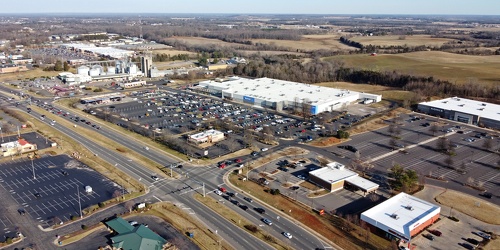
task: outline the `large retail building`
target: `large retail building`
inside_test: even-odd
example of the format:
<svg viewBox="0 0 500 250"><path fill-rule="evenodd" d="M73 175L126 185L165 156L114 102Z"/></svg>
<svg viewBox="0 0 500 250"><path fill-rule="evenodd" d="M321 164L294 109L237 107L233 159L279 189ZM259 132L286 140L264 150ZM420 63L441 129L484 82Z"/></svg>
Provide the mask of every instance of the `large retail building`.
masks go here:
<svg viewBox="0 0 500 250"><path fill-rule="evenodd" d="M436 221L440 215L440 207L429 202L420 199L405 193L399 193L399 194L366 211L362 213L360 219L370 225L373 230L379 230L385 233L387 238L398 238L410 242L413 236L414 236Z"/></svg>
<svg viewBox="0 0 500 250"><path fill-rule="evenodd" d="M496 129L500 129L500 105L456 97L449 98L443 99L418 104L418 110L423 113L431 115L438 116L443 118L474 125L482 126Z"/></svg>
<svg viewBox="0 0 500 250"><path fill-rule="evenodd" d="M368 103L377 102L381 101L382 96L373 94L358 92L342 89L331 88L314 85L295 82L266 78L251 79L235 77L231 77L226 80L206 81L200 82L199 86L203 88L208 92L215 94L221 94L223 98L227 98L257 106L273 109L280 111L286 109L307 108L311 115L315 115L327 111L338 110L351 103L358 101Z"/></svg>

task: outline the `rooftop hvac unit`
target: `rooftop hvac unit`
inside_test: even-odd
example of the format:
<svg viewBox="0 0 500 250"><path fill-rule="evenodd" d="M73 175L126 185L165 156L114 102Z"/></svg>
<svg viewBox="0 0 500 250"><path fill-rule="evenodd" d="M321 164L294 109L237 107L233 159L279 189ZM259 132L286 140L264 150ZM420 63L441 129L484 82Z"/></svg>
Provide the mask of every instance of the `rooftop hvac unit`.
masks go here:
<svg viewBox="0 0 500 250"><path fill-rule="evenodd" d="M280 94L280 96L285 96L285 94Z"/></svg>
<svg viewBox="0 0 500 250"><path fill-rule="evenodd" d="M392 213L390 217L397 220L398 218L399 220L399 216L398 215L394 213L393 215Z"/></svg>
<svg viewBox="0 0 500 250"><path fill-rule="evenodd" d="M310 91L308 93L312 94L314 92Z"/></svg>
<svg viewBox="0 0 500 250"><path fill-rule="evenodd" d="M484 109L485 108L480 108L477 110L483 111Z"/></svg>
<svg viewBox="0 0 500 250"><path fill-rule="evenodd" d="M443 101L443 103L447 103L449 101Z"/></svg>
<svg viewBox="0 0 500 250"><path fill-rule="evenodd" d="M485 106L488 104L483 103L480 105Z"/></svg>
<svg viewBox="0 0 500 250"><path fill-rule="evenodd" d="M463 107L464 107L465 104L461 104L458 106Z"/></svg>
<svg viewBox="0 0 500 250"><path fill-rule="evenodd" d="M250 89L253 91L257 90L254 88L255 89Z"/></svg>
<svg viewBox="0 0 500 250"><path fill-rule="evenodd" d="M407 210L413 211L414 209L412 206L408 205L405 207Z"/></svg>

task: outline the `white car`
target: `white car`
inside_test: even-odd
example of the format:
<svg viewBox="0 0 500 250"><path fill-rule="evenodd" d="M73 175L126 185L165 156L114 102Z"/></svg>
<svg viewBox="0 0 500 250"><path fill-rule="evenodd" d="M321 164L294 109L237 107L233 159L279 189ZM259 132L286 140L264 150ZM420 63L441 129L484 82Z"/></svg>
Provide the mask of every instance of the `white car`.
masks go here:
<svg viewBox="0 0 500 250"><path fill-rule="evenodd" d="M287 232L283 232L282 234L289 239L292 239L292 235L291 234Z"/></svg>
<svg viewBox="0 0 500 250"><path fill-rule="evenodd" d="M215 190L215 192L214 190L215 194L220 195L222 195L222 192L219 190Z"/></svg>
<svg viewBox="0 0 500 250"><path fill-rule="evenodd" d="M261 151L263 152L268 151L268 148L262 148Z"/></svg>
<svg viewBox="0 0 500 250"><path fill-rule="evenodd" d="M156 176L152 176L151 178L155 181L158 181L160 179Z"/></svg>

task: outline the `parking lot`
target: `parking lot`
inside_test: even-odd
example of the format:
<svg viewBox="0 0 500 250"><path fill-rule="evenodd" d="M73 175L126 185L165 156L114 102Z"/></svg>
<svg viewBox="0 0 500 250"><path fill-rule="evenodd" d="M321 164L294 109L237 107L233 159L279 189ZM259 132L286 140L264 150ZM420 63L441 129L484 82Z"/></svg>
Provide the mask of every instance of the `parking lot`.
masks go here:
<svg viewBox="0 0 500 250"><path fill-rule="evenodd" d="M463 187L464 182L483 187L490 193L496 194L500 192L500 174L497 169L499 157L494 151L499 150L500 140L496 133L455 122L446 120L439 121L437 118L414 114L423 117L418 121L411 121L410 115L403 115L400 127L401 131L397 142L397 146L391 145L392 137L388 127L354 136L352 136L350 141L340 145L350 145L357 149L358 153L338 147L331 147L332 152L336 155L346 157L335 159L344 164L348 164L358 154L361 159L372 161L374 167L372 172L384 174L395 164L399 164L406 169L411 169L422 175L428 175L444 179L461 191L475 192L477 194L481 192ZM453 152L452 156L436 149L441 136L447 137L446 142L449 146L449 150ZM437 132L431 130L431 126L422 126L426 123L432 124L438 122ZM491 201L498 205L500 201L494 195ZM489 140L490 148L485 148L485 140Z"/></svg>
<svg viewBox="0 0 500 250"><path fill-rule="evenodd" d="M116 191L122 192L120 187L95 171L73 160L66 155L51 157L44 157L31 161L27 159L17 160L0 165L0 184L3 188L17 202L19 215L28 215L37 220L39 225L48 226L54 223L65 222L71 219L71 216L80 216L79 205L80 201L82 209L106 200L110 199ZM87 192L84 188L89 185L93 191Z"/></svg>

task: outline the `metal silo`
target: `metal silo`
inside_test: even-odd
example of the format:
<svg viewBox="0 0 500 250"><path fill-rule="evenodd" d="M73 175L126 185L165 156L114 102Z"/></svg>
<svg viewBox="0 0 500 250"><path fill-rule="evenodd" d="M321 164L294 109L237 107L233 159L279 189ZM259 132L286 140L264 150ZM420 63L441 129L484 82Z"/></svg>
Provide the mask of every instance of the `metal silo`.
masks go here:
<svg viewBox="0 0 500 250"><path fill-rule="evenodd" d="M90 68L86 66L80 66L79 68L78 66L77 73L77 74L86 76L90 74L89 73Z"/></svg>

